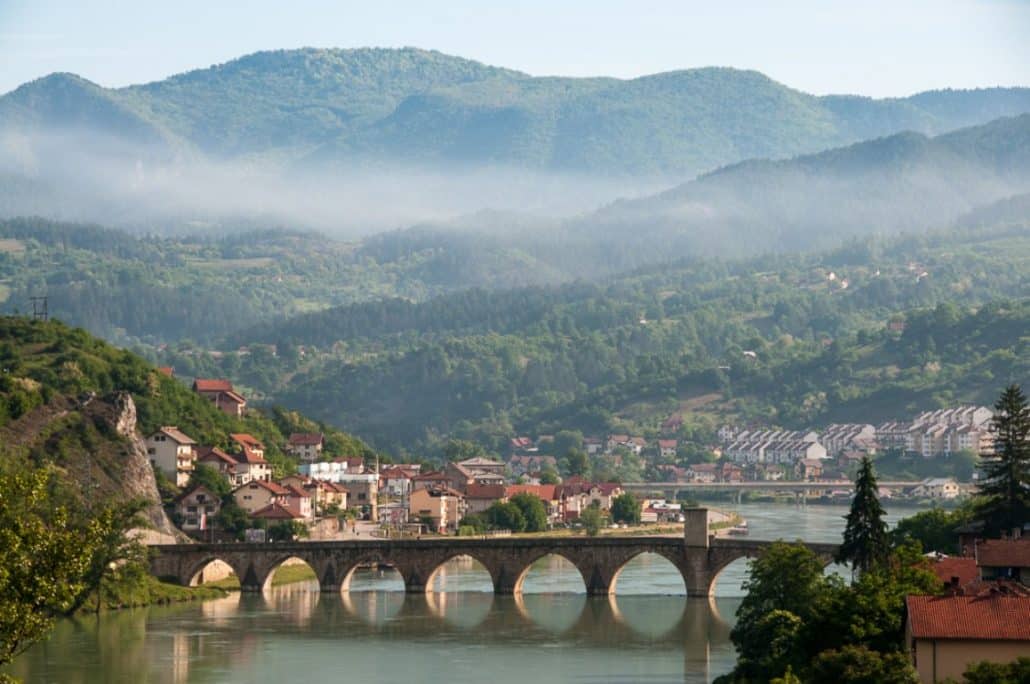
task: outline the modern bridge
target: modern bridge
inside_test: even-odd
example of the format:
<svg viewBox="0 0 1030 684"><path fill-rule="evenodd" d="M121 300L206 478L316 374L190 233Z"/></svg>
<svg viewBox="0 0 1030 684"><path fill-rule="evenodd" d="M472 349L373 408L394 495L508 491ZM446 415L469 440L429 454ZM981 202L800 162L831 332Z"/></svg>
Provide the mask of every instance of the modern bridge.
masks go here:
<svg viewBox="0 0 1030 684"><path fill-rule="evenodd" d="M431 588L436 574L451 559L465 555L481 563L490 575L496 595L518 595L531 565L547 555L560 555L578 568L589 596L614 594L619 574L628 562L642 553L654 553L667 559L681 572L688 596L710 596L719 573L736 559L758 557L774 542L716 537L709 533L710 514L706 508L686 509L685 536L595 537L573 537L473 538L453 537L418 539L251 543L180 544L152 546L151 570L153 575L185 585L195 584L206 566L217 559L229 565L238 577L243 591L263 591L278 567L291 558L301 559L313 569L323 592L347 591L355 569L369 564L390 565L400 573L408 593L422 593ZM837 544L805 544L828 565L837 551Z"/></svg>

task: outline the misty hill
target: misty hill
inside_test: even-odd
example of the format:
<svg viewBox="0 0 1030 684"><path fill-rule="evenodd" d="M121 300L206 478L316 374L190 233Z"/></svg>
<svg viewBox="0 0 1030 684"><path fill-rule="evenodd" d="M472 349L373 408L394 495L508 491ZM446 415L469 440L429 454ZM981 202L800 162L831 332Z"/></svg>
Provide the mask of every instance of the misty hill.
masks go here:
<svg viewBox="0 0 1030 684"><path fill-rule="evenodd" d="M752 160L723 168L657 195L618 202L566 222L534 222L495 214L468 217L463 223L427 225L381 234L364 241L360 253L380 261L422 254L427 283L445 279L446 263L469 275L476 254L493 255L508 250L541 276L541 282L552 282L555 277L592 279L653 263L700 255L734 257L773 251L809 251L831 247L853 236L915 232L953 224L997 223L1003 210L1006 221L1027 224L1026 202L1017 198L1030 190L1030 115L1021 115L933 137L907 132L787 160ZM977 207L998 204L993 210L977 215Z"/></svg>
<svg viewBox="0 0 1030 684"><path fill-rule="evenodd" d="M259 155L308 165L312 163L491 164L595 174L692 174L749 158L790 156L904 130L933 134L1030 110L1030 89L995 89L925 93L906 98L877 100L850 96L815 97L789 88L755 72L721 68L689 69L633 79L537 77L431 51L408 48L339 50L310 49L262 52L144 85L109 90L71 74L55 74L27 84L0 98L0 127L24 134L73 135L79 142L97 138L144 147L144 159L199 154L221 159Z"/></svg>

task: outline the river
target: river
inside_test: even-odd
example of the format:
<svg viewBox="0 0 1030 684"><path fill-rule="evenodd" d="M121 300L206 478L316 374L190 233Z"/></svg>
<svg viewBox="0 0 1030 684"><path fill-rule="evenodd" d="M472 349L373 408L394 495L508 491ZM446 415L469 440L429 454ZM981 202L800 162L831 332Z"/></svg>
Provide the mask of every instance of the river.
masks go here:
<svg viewBox="0 0 1030 684"><path fill-rule="evenodd" d="M471 560L457 559L441 572L432 593L405 596L400 578L391 572L366 571L352 581L351 592L341 595L319 594L317 583L301 583L275 588L262 595L233 595L209 602L119 611L59 622L49 640L31 647L8 671L28 684L45 682L57 684L226 682L251 684L326 681L403 683L420 682L528 684L571 682L631 683L706 682L732 668L736 654L728 638L746 572L746 561L735 562L719 576L714 600L686 598L681 578L672 565L658 556L642 555L630 563L619 578L615 597L587 598L577 570L558 557L542 558L527 575L523 597L494 597L486 571ZM837 542L843 526L844 507L744 504L732 507L748 520L752 538Z"/></svg>

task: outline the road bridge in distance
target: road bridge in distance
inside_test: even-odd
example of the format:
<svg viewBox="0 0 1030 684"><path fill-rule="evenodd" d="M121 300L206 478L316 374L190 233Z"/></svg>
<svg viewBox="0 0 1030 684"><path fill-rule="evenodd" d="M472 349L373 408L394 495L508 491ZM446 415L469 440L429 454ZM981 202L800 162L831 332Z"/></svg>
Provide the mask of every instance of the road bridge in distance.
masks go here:
<svg viewBox="0 0 1030 684"><path fill-rule="evenodd" d="M594 537L527 537L475 538L452 537L394 540L312 541L277 543L232 543L157 545L152 547L151 571L155 576L187 585L195 584L206 566L217 559L228 564L239 578L242 591L262 591L269 583L276 569L289 559L298 558L313 568L323 592L347 591L355 569L371 564L392 566L400 573L408 593L421 593L432 587L435 576L450 559L467 555L482 564L489 573L496 594L518 595L530 567L539 559L552 554L561 556L577 567L589 595L607 595L615 592L619 574L628 562L642 553L654 553L667 559L681 572L689 596L710 596L719 573L736 559L759 557L773 542L749 539L715 537L709 533L710 515L706 508L685 509L684 536ZM827 565L838 550L836 544L805 543Z"/></svg>

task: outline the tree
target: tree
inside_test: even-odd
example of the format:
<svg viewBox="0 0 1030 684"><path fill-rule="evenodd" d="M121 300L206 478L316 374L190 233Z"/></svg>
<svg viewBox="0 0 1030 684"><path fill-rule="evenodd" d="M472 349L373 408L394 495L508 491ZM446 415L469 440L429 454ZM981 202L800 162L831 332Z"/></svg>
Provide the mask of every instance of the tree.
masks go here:
<svg viewBox="0 0 1030 684"><path fill-rule="evenodd" d="M526 530L526 520L518 506L510 502L496 502L486 510L484 515L490 526L496 529L506 529L516 533Z"/></svg>
<svg viewBox="0 0 1030 684"><path fill-rule="evenodd" d="M268 537L270 541L292 541L298 538L307 538L310 534L308 527L298 520L282 520L273 524L268 527Z"/></svg>
<svg viewBox="0 0 1030 684"><path fill-rule="evenodd" d="M540 473L540 483L546 485L555 485L560 483L558 472L551 467L547 467Z"/></svg>
<svg viewBox="0 0 1030 684"><path fill-rule="evenodd" d="M980 492L983 498L977 513L984 521L987 534L997 534L1023 525L1030 517L1030 407L1020 387L1013 384L1005 389L994 406L995 415L991 422L995 436L993 453L981 460Z"/></svg>
<svg viewBox="0 0 1030 684"><path fill-rule="evenodd" d="M590 464L588 456L585 452L580 449L572 449L567 452L562 460L565 472L569 476L585 476L589 473Z"/></svg>
<svg viewBox="0 0 1030 684"><path fill-rule="evenodd" d="M574 449L580 451L583 449L584 439L583 433L577 430L561 430L555 434L553 445L553 453L558 454L566 454Z"/></svg>
<svg viewBox="0 0 1030 684"><path fill-rule="evenodd" d="M937 507L926 510L900 520L889 534L892 545L896 546L908 542L919 542L923 551L929 552L933 551L954 556L959 553L957 528L974 520L975 509L968 501L957 509L950 511Z"/></svg>
<svg viewBox="0 0 1030 684"><path fill-rule="evenodd" d="M197 463L192 473L188 484L184 491L188 491L197 486L203 486L217 496L222 500L231 493L232 488L227 479L215 468L205 463Z"/></svg>
<svg viewBox="0 0 1030 684"><path fill-rule="evenodd" d="M547 530L547 511L544 502L537 496L528 492L524 492L511 497L509 501L513 504L518 507L525 521L524 531L531 532L537 532Z"/></svg>
<svg viewBox="0 0 1030 684"><path fill-rule="evenodd" d="M918 684L919 679L906 654L899 652L884 654L863 646L845 646L839 650L828 650L821 653L813 660L809 675L809 681L822 682L833 682L837 684Z"/></svg>
<svg viewBox="0 0 1030 684"><path fill-rule="evenodd" d="M839 552L836 558L837 562L850 562L858 572L865 572L885 561L889 554L890 549L887 534L887 525L883 518L885 513L878 499L877 484L871 461L868 457L863 457L855 486L855 492Z"/></svg>
<svg viewBox="0 0 1030 684"><path fill-rule="evenodd" d="M831 612L829 608L842 585L839 578L824 575L822 562L805 546L778 542L771 545L761 557L749 562L749 576L743 587L747 593L737 612L737 622L731 633L731 639L737 647L740 657L735 673L747 677L768 677L782 674L782 668L773 672L762 670L762 664L766 662L770 625L762 619L773 611L780 611L796 616L804 628L794 632L799 640L814 625L820 623L822 614ZM780 651L795 653L781 643ZM782 641L784 633L781 628L778 633Z"/></svg>
<svg viewBox="0 0 1030 684"><path fill-rule="evenodd" d="M640 522L641 516L641 504L631 492L626 492L614 498L612 502L611 511L611 516L614 521L619 523L636 524Z"/></svg>
<svg viewBox="0 0 1030 684"><path fill-rule="evenodd" d="M113 555L102 547L112 539L112 514L105 513L92 519L77 518L64 503L68 497L49 470L26 471L19 469L13 472L0 473L0 665L5 665L34 642L46 636L56 618L76 609L100 585L107 567L97 575L101 559Z"/></svg>
<svg viewBox="0 0 1030 684"><path fill-rule="evenodd" d="M1030 681L1030 657L1021 657L1010 663L997 663L986 661L982 661L969 665L967 669L963 674L963 678L966 684L1024 684Z"/></svg>
<svg viewBox="0 0 1030 684"><path fill-rule="evenodd" d="M588 536L597 536L604 525L604 516L599 507L595 505L590 505L579 515L579 521L583 524L585 531Z"/></svg>

